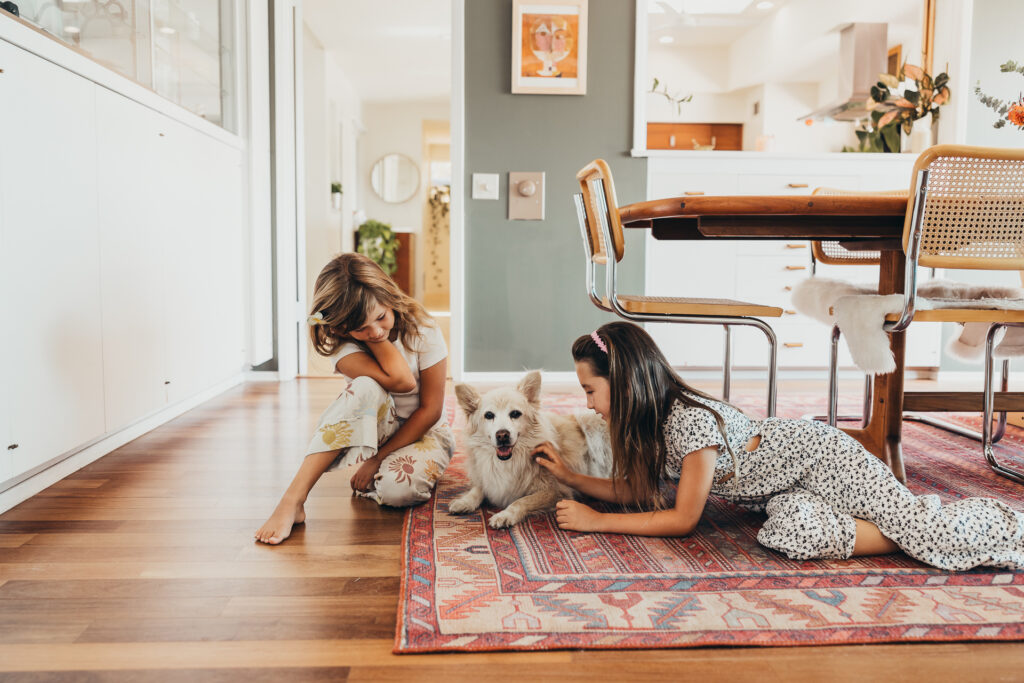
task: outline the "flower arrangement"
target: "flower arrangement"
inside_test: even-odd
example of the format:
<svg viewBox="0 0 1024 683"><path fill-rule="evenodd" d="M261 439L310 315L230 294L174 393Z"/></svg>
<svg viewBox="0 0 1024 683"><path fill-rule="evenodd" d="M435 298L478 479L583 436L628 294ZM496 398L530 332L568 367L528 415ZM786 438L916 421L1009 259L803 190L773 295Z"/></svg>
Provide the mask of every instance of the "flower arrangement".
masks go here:
<svg viewBox="0 0 1024 683"><path fill-rule="evenodd" d="M871 90L868 107L871 112L872 129L877 130L883 151L899 151L899 134L901 130L909 136L915 121L931 115L933 123L939 119L940 106L948 102L951 95L948 74L944 72L932 77L920 67L905 63L900 69L898 75L880 74L878 83Z"/></svg>
<svg viewBox="0 0 1024 683"><path fill-rule="evenodd" d="M1008 102L989 96L982 92L980 82L976 84L974 92L982 104L996 112L1000 117L994 122L993 127L998 129L1004 127L1007 122L1021 130L1024 130L1024 94L1019 95L1018 100ZM1000 66L1000 72L1005 73L1019 73L1024 76L1024 65L1019 65L1015 62L1010 60Z"/></svg>

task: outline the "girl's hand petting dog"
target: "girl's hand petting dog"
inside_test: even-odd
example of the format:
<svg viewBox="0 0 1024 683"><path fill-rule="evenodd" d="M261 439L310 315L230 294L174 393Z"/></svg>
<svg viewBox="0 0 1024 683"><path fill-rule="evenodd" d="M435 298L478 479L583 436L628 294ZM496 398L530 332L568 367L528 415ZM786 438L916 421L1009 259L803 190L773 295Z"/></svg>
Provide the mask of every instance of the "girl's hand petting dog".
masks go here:
<svg viewBox="0 0 1024 683"><path fill-rule="evenodd" d="M560 455L558 448L550 442L543 442L534 449L531 454L534 458L536 463L541 466L549 472L561 483L571 486L570 480L574 473L566 466Z"/></svg>
<svg viewBox="0 0 1024 683"><path fill-rule="evenodd" d="M373 485L375 477L381 466L382 459L375 456L364 461L357 470L350 480L350 484L353 491L365 492L370 490Z"/></svg>
<svg viewBox="0 0 1024 683"><path fill-rule="evenodd" d="M556 504L556 518L559 528L567 530L586 532L598 530L598 523L601 513L582 503L568 499L563 499Z"/></svg>

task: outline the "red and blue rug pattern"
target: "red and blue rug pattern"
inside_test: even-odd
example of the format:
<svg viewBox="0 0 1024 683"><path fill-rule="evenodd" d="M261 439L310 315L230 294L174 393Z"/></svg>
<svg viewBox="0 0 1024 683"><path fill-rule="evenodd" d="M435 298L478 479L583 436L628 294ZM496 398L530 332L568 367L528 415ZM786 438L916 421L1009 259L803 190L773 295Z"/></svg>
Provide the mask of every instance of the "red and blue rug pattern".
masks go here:
<svg viewBox="0 0 1024 683"><path fill-rule="evenodd" d="M1024 572L982 568L957 574L934 569L901 554L844 560L794 561L760 546L754 538L764 518L712 496L697 532L686 538L651 538L611 534L587 534L558 530L552 515L537 516L509 530L492 530L485 522L497 511L490 507L469 516L448 514L448 504L469 487L458 452L429 502L408 511L404 531L403 568L395 652L658 648L709 646L775 646L927 641L1024 640ZM978 495L1002 498L1024 511L1024 487L990 473L977 442L918 423L904 424L904 452L909 488L920 494L932 493L947 501ZM998 451L1012 465L1024 468L1024 430L1010 427ZM795 416L821 411L820 397L787 396L780 404L780 415ZM544 407L561 413L584 409L580 395L545 395ZM757 406L757 395L738 399L743 406ZM960 417L964 421L978 428L978 418Z"/></svg>

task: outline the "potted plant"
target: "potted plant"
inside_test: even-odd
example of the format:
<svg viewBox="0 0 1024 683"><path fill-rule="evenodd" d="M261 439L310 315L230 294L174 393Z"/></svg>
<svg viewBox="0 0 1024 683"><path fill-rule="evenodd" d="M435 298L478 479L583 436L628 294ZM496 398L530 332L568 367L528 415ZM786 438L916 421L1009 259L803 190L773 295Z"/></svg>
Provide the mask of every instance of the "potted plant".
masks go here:
<svg viewBox="0 0 1024 683"><path fill-rule="evenodd" d="M885 151L899 151L899 134L901 130L909 137L914 129L914 122L931 115L931 127L936 125L939 115L939 107L950 99L949 77L947 73L941 73L933 78L920 67L904 63L896 77L891 74L880 74L878 83L872 87L868 103L875 129L879 130ZM931 144L931 130L921 129L921 134L912 141L913 151L920 151Z"/></svg>
<svg viewBox="0 0 1024 683"><path fill-rule="evenodd" d="M342 194L343 192L341 183L336 181L331 183L330 187L331 189L331 199L332 207L336 210L340 210L342 203Z"/></svg>
<svg viewBox="0 0 1024 683"><path fill-rule="evenodd" d="M358 240L357 252L365 255L379 265L386 274L393 275L397 269L397 262L396 255L400 247L398 239L389 224L370 219L360 225L357 232Z"/></svg>

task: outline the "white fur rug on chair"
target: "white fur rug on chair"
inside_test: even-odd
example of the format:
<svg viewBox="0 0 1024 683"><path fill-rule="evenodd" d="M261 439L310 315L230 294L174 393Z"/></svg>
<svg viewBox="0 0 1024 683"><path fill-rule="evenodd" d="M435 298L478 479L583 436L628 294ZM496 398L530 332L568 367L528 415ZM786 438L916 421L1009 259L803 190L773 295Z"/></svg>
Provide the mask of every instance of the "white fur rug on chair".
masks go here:
<svg viewBox="0 0 1024 683"><path fill-rule="evenodd" d="M860 285L827 278L813 277L794 286L792 301L796 310L830 326L836 323L845 337L853 360L860 369L871 374L886 374L895 370L895 363L883 325L887 314L901 313L903 305L903 294L878 295L874 285ZM1024 310L1024 289L1011 287L966 284L943 280L934 280L917 286L916 310L943 308L980 308ZM968 323L962 327L961 335L951 339L945 350L952 356L966 360L980 360L983 356L988 323ZM994 350L996 358L1024 356L1024 328L1011 327L1005 329Z"/></svg>

